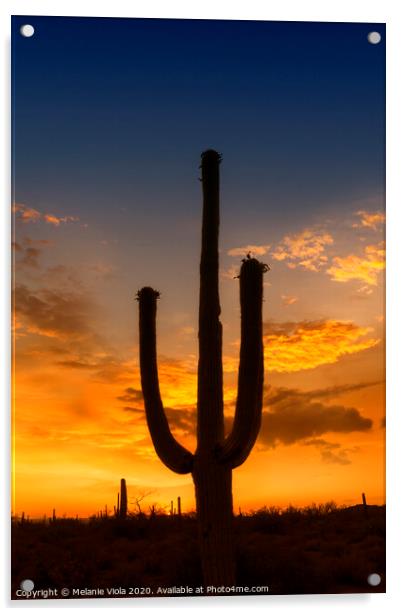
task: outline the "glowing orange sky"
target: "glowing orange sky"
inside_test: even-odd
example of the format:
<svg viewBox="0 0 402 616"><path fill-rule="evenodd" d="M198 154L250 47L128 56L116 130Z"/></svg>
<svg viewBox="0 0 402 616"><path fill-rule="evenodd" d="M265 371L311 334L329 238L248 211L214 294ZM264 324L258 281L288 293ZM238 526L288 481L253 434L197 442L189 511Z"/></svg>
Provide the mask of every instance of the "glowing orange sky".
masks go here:
<svg viewBox="0 0 402 616"><path fill-rule="evenodd" d="M156 258L148 260L132 246L125 262L107 240L95 240L86 223L69 214L58 216L23 205L16 206L15 267L14 479L13 510L35 516L49 515L54 507L59 515L90 515L106 505L113 510L121 476L126 477L132 509L138 496L149 492L143 506L156 502L164 506L181 494L184 509L195 508L191 476L177 476L163 466L154 452L145 423L139 380L136 289L148 281L163 292L158 305L158 343L160 384L166 411L177 439L194 449L197 355L197 275L198 246L185 250L189 257L183 268L182 281L176 270L159 272ZM359 502L363 490L370 504L385 502L384 461L384 394L383 215L379 209L355 210L348 220L291 229L280 237L267 236L265 244L254 243L250 231L242 245L229 245L224 236L221 242L221 290L226 414L229 428L236 397L239 333L238 280L233 279L242 255L251 249L272 267L266 277L264 310L265 392L263 424L258 442L246 463L234 472L234 506L243 510L269 505L301 505L332 500L344 505ZM193 277L192 287L187 286L187 275ZM134 275L129 264L135 263Z"/></svg>

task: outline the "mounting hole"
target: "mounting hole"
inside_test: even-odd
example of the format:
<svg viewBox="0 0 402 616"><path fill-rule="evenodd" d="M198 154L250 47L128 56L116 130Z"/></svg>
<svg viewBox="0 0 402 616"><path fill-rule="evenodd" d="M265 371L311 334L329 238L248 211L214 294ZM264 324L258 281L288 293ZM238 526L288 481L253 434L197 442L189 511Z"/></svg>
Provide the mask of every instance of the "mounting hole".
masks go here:
<svg viewBox="0 0 402 616"><path fill-rule="evenodd" d="M380 33L376 31L372 31L367 35L368 42L374 45L380 43L381 39L381 35Z"/></svg>
<svg viewBox="0 0 402 616"><path fill-rule="evenodd" d="M30 24L25 24L21 26L20 31L21 35L24 37L28 37L28 38L33 36L35 31L34 27Z"/></svg>
<svg viewBox="0 0 402 616"><path fill-rule="evenodd" d="M380 575L376 573L373 573L368 576L367 580L370 586L378 586L381 582L381 577Z"/></svg>
<svg viewBox="0 0 402 616"><path fill-rule="evenodd" d="M26 579L22 581L20 585L21 590L25 591L30 592L34 589L34 583L33 581L29 579Z"/></svg>

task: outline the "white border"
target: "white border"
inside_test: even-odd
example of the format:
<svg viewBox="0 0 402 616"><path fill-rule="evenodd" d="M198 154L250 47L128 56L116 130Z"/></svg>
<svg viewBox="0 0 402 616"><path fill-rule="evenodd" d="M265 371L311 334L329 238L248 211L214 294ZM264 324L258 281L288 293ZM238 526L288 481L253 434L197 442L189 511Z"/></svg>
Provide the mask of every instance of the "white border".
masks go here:
<svg viewBox="0 0 402 616"><path fill-rule="evenodd" d="M397 320L402 318L400 271L402 267L401 250L401 215L402 201L400 177L402 173L401 155L402 133L400 117L402 113L402 90L400 77L402 29L401 11L396 0L340 0L330 3L319 0L280 0L275 3L253 0L242 3L226 0L204 0L198 3L173 0L143 2L116 0L110 2L82 0L33 0L17 1L4 0L0 8L3 57L1 72L3 112L0 117L3 140L1 145L3 200L0 223L1 295L1 378L0 389L3 393L3 467L1 489L1 527L3 548L0 569L1 602L6 609L14 609L18 613L29 608L36 611L48 608L74 613L84 610L103 609L110 611L118 609L175 611L179 609L197 612L209 607L233 613L249 608L259 614L271 609L278 609L284 614L333 612L341 610L367 616L402 605L401 558L401 534L399 530L402 518L400 475L401 460L400 456L402 400L400 382L402 377L401 336ZM387 309L387 595L330 595L267 597L254 597L148 600L83 600L58 602L42 601L18 603L9 601L9 487L9 424L8 420L9 398L10 337L9 330L10 311L9 307L10 263L9 251L10 237L9 221L10 183L10 106L9 102L10 22L10 14L43 15L189 18L222 19L255 19L296 21L387 22Z"/></svg>

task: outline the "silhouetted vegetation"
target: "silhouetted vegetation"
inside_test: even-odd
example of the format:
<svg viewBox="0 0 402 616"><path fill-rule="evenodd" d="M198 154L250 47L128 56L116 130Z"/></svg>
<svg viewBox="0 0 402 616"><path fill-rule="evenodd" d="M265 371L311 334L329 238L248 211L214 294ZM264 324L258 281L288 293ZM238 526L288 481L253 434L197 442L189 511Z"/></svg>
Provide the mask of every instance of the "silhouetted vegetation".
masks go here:
<svg viewBox="0 0 402 616"><path fill-rule="evenodd" d="M148 513L128 514L127 518L94 516L89 519L59 518L39 521L15 519L12 523L12 583L13 599L22 579L34 579L36 589L52 587L63 588L151 587L188 585L194 587L202 584L201 566L197 536L196 514L182 514L180 518L163 513L161 508L153 507ZM249 514L243 513L233 519L236 543L237 585L248 586L269 586L269 594L385 592L385 507L362 505L346 508L337 508L333 502L299 509L290 506L284 510L273 507L261 509ZM373 572L382 576L382 583L376 587L369 586L367 578Z"/></svg>
<svg viewBox="0 0 402 616"><path fill-rule="evenodd" d="M120 503L119 507L118 514L121 518L125 518L127 515L127 490L126 481L123 477L121 480L120 495Z"/></svg>

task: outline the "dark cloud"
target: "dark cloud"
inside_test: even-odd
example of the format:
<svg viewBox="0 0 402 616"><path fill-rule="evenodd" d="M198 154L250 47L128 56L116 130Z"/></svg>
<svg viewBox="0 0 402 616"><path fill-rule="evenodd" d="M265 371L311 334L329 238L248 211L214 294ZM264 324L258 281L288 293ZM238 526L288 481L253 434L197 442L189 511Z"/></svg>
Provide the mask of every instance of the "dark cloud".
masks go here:
<svg viewBox="0 0 402 616"><path fill-rule="evenodd" d="M263 335L285 335L287 336L295 331L301 323L302 325L310 324L310 329L313 328L314 323L321 324L321 321L313 322L296 322L292 321L284 322L267 321L263 323Z"/></svg>
<svg viewBox="0 0 402 616"><path fill-rule="evenodd" d="M57 365L68 368L84 370L92 370L97 367L96 364L91 363L83 361L75 360L64 360L56 362Z"/></svg>
<svg viewBox="0 0 402 616"><path fill-rule="evenodd" d="M184 408L163 407L170 427L173 433L179 430L182 435L195 435L197 414L196 407ZM124 411L132 413L145 421L145 412L143 404L143 398L142 391L133 387L129 387L124 390L124 394L117 397L118 401L130 403L122 408ZM137 406L139 402L142 406Z"/></svg>
<svg viewBox="0 0 402 616"><path fill-rule="evenodd" d="M104 334L105 328L99 326L103 308L96 303L93 296L84 285L73 268L59 265L39 273L35 278L35 286L21 283L16 286L13 293L14 311L19 333L24 336L24 344L18 346L18 363L32 367L36 357L40 357L42 362L48 361L54 365L70 370L87 371L89 379L104 383L131 383L133 374L133 361L124 357L108 341ZM46 240L34 240L25 236L22 241L15 243L14 250L25 259L34 259L38 254L29 251L53 243Z"/></svg>
<svg viewBox="0 0 402 616"><path fill-rule="evenodd" d="M25 253L23 259L19 262L26 266L36 268L40 267L39 266L38 259L42 251L37 248L32 247L28 247L25 249Z"/></svg>
<svg viewBox="0 0 402 616"><path fill-rule="evenodd" d="M57 365L67 368L81 370L86 370L91 373L90 379L104 383L113 383L126 382L132 379L132 366L126 361L116 355L103 353L100 357L98 351L102 341L92 341L90 338L81 340L65 349L65 359L56 361Z"/></svg>
<svg viewBox="0 0 402 616"><path fill-rule="evenodd" d="M355 431L366 431L372 427L372 420L362 416L356 408L339 405L324 405L320 403L307 402L303 405L290 403L275 408L273 412L265 412L260 433L259 442L269 447L275 447L278 443L291 444L311 436L318 436L329 432L348 433Z"/></svg>
<svg viewBox="0 0 402 616"><path fill-rule="evenodd" d="M16 262L17 267L22 268L27 267L37 269L39 268L39 259L43 251L43 248L52 245L51 241L40 239L35 240L26 236L19 242L12 242L12 248L20 256Z"/></svg>
<svg viewBox="0 0 402 616"><path fill-rule="evenodd" d="M192 436L195 432L196 426L196 420L197 416L196 412L196 408L182 409L178 409L167 407L165 410L166 414L169 424L173 430L179 430L184 433Z"/></svg>
<svg viewBox="0 0 402 616"><path fill-rule="evenodd" d="M263 419L259 439L259 445L266 448L276 447L279 443L287 445L304 441L309 438L321 436L327 432L346 433L369 430L372 426L372 420L362 416L358 409L338 404L324 404L319 400L329 399L346 392L372 385L374 383L338 386L326 389L307 391L282 388L268 391L265 397L265 403L268 408L263 414ZM324 454L329 458L329 454Z"/></svg>
<svg viewBox="0 0 402 616"><path fill-rule="evenodd" d="M164 409L170 428L173 433L178 432L187 436L192 436L195 434L196 424L196 409L180 409L169 407L165 407ZM134 414L145 421L145 412L144 408L129 406L125 406L123 410Z"/></svg>
<svg viewBox="0 0 402 616"><path fill-rule="evenodd" d="M358 431L366 431L372 428L372 420L361 415L358 409L337 404L324 404L318 400L333 398L347 392L354 391L377 383L359 383L309 391L281 388L274 389L268 388L265 399L268 408L264 410L262 424L258 440L259 447L263 449L273 448L279 445L299 444L317 447L324 462L346 465L350 463L348 455L356 450L344 448L339 443L331 443L320 437L324 434L333 432L343 434ZM178 431L187 435L195 435L197 414L195 406L191 408L164 408L172 432ZM142 405L142 392L138 389L129 386L117 399L128 404L123 407L125 411L135 414L139 420L145 420L145 412ZM225 432L229 434L234 418L225 416Z"/></svg>
<svg viewBox="0 0 402 616"><path fill-rule="evenodd" d="M315 439L306 440L303 444L307 446L323 447L330 449L336 449L340 447L340 444L336 443L331 443L323 439L319 438L315 438Z"/></svg>
<svg viewBox="0 0 402 616"><path fill-rule="evenodd" d="M369 382L362 382L354 384L347 384L309 391L304 391L296 389L284 388L279 387L274 389L269 386L264 388L264 405L274 405L279 403L283 400L296 399L300 400L323 399L332 399L344 394L381 384L384 381L371 381Z"/></svg>
<svg viewBox="0 0 402 616"><path fill-rule="evenodd" d="M123 409L125 411L135 414L140 415L140 414L145 417L144 414L144 409L142 408L128 406L124 406Z"/></svg>
<svg viewBox="0 0 402 616"><path fill-rule="evenodd" d="M89 325L90 317L93 310L93 306L87 295L63 290L42 289L35 292L22 284L16 286L14 293L14 307L16 314L30 331L46 336L64 338L85 336L91 333L91 329Z"/></svg>
<svg viewBox="0 0 402 616"><path fill-rule="evenodd" d="M118 400L129 403L133 403L142 402L143 398L142 390L133 388L134 387L127 387L124 391L123 395L117 397Z"/></svg>
<svg viewBox="0 0 402 616"><path fill-rule="evenodd" d="M329 463L344 465L351 464L351 460L348 458L346 450L339 450L338 452L334 452L329 449L323 449L321 452L321 456L323 461Z"/></svg>

